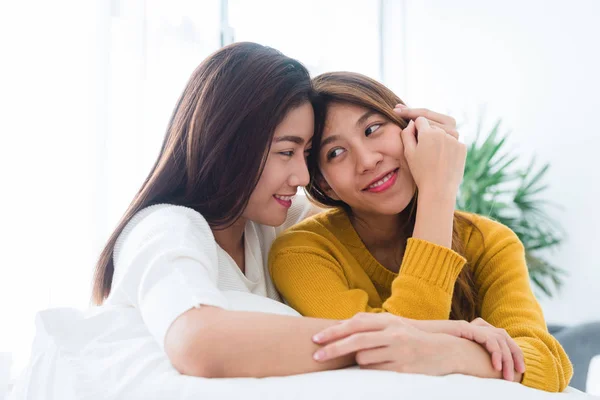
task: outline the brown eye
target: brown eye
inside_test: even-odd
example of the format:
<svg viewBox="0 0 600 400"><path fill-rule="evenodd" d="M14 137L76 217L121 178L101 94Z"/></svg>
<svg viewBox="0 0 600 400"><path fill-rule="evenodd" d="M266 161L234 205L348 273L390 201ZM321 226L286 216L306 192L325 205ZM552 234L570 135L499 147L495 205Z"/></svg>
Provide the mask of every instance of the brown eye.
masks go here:
<svg viewBox="0 0 600 400"><path fill-rule="evenodd" d="M380 124L375 124L370 126L365 130L365 134L367 137L369 136L377 130L382 125Z"/></svg>
<svg viewBox="0 0 600 400"><path fill-rule="evenodd" d="M338 156L345 150L341 148L334 148L334 149L330 151L327 155L327 160L329 160Z"/></svg>

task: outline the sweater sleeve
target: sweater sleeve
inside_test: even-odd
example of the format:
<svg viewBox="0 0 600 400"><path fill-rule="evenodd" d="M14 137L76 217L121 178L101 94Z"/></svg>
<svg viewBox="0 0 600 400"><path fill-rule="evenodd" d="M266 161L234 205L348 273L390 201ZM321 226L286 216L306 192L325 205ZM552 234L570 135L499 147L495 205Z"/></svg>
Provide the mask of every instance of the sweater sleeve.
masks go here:
<svg viewBox="0 0 600 400"><path fill-rule="evenodd" d="M398 277L393 280L391 295L379 308L369 304L370 293L355 286L358 273L350 270L350 263L357 261L350 260L343 255L341 250L325 237L314 232L302 231L288 231L275 242L270 252L269 265L271 276L278 290L289 304L303 315L322 318L339 319L349 318L360 312L388 312L405 317L419 319L447 319L449 315L454 284L461 269L465 263L465 259L451 250L422 240L410 239L403 260Z"/></svg>
<svg viewBox="0 0 600 400"><path fill-rule="evenodd" d="M503 328L513 338L523 351L526 367L522 382L526 386L552 392L563 391L567 386L573 374L572 366L564 350L558 342L548 331L541 308L532 291L526 263L524 247L514 232L504 225L479 216L478 226L484 236L473 233L466 247L467 255L472 254L475 261L474 270L475 283L478 290L482 318L497 328Z"/></svg>

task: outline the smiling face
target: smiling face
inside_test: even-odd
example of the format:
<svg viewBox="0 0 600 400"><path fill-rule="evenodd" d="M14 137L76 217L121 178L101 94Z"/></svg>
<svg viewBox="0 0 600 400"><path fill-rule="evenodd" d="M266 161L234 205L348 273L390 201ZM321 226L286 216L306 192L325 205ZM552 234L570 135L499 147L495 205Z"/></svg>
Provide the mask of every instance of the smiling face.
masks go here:
<svg viewBox="0 0 600 400"><path fill-rule="evenodd" d="M247 219L262 224L272 226L279 226L286 220L288 210L292 204L292 198L296 193L298 186L306 186L310 180L306 164L306 155L309 149L314 130L314 115L312 105L306 102L288 112L280 124L276 127L266 163L257 185L252 193L242 216Z"/></svg>
<svg viewBox="0 0 600 400"><path fill-rule="evenodd" d="M318 157L319 169L324 180L319 183L329 197L342 201L352 208L353 213L369 215L396 215L406 208L415 194L416 186L404 156L404 149L400 134L402 129L382 115L366 108L346 103L329 103Z"/></svg>

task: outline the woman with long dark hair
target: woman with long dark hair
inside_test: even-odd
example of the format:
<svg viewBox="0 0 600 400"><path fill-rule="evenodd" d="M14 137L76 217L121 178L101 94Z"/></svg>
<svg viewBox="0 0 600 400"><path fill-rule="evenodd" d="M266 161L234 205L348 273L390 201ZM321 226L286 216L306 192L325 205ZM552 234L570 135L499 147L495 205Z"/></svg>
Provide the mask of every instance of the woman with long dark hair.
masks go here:
<svg viewBox="0 0 600 400"><path fill-rule="evenodd" d="M297 314L281 303L266 269L267 255L277 232L305 218L313 209L305 198L293 199L298 187L309 183L306 159L314 130L313 95L309 74L303 65L273 49L252 43L237 43L223 48L207 58L193 73L174 111L157 161L101 253L94 276L93 300L96 305L133 307L139 311L146 326L180 373L199 376L272 376L334 368L350 364L351 358L321 366L310 357L316 346L310 342L311 335L332 323L322 320L294 318ZM244 294L260 298L287 316L259 313L244 301Z"/></svg>

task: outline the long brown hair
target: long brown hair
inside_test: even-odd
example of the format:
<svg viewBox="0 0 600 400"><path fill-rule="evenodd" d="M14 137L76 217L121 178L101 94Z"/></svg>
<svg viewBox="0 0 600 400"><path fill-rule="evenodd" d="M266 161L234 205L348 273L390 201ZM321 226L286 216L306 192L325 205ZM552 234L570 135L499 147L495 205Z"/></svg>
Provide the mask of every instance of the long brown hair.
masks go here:
<svg viewBox="0 0 600 400"><path fill-rule="evenodd" d="M100 305L110 293L114 271L113 252L118 237L134 215L144 208L154 204L167 203L189 207L201 213L211 226L219 227L228 226L240 217L261 175L276 127L290 110L314 98L309 73L303 65L273 49L253 43L235 43L219 50L203 61L192 74L176 106L168 125L166 135L156 162L102 251L94 273L92 301Z"/></svg>
<svg viewBox="0 0 600 400"><path fill-rule="evenodd" d="M353 104L378 112L403 129L407 126L407 121L400 118L393 112L394 106L399 103L403 104L402 100L386 87L380 83L370 78L360 74L348 72L334 72L322 74L313 79L313 84L318 96L318 100L315 105L316 130L312 141L313 146L307 162L311 178L310 182L306 189L308 196L317 202L328 207L339 207L351 213L350 207L342 201L333 199L327 195L324 189L319 186L321 179L318 162L322 135L327 114L327 107L331 102ZM477 317L477 296L473 281L473 274L468 265L461 270L454 288L450 318L470 321ZM464 245L460 233L468 226L475 227L470 220L455 212L454 219L452 241L452 249L458 253L464 255ZM416 198L417 192L411 202L402 214L405 218L403 225L407 238L411 236L414 228L417 206Z"/></svg>

